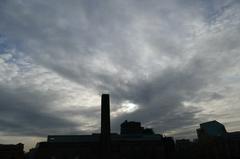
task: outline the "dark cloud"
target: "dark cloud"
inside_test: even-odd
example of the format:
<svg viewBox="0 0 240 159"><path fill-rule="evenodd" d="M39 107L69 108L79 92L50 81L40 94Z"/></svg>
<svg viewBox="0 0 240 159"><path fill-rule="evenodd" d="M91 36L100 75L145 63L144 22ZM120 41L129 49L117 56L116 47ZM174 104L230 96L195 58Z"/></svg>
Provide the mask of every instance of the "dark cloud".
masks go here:
<svg viewBox="0 0 240 159"><path fill-rule="evenodd" d="M193 1L189 0L161 1L107 1L103 3L98 1L78 1L72 0L67 2L62 0L40 1L0 1L0 34L8 39L7 43L14 44L16 49L15 55L21 52L26 56L31 57L35 63L49 70L49 74L53 72L79 85L97 92L107 92L111 94L112 112L119 110L123 102L128 101L137 105L138 109L131 113L122 112L112 119L112 125L115 132L118 128L120 123L126 119L142 121L144 125L153 127L162 132L174 130L187 126L194 126L203 120L204 115L199 116L203 110L199 103L227 98L225 92L218 92L226 77L231 78L236 77L229 72L236 72L239 59L239 3L235 1ZM93 106L89 109L77 108L72 111L50 109L56 105L51 101L62 99L55 93L34 91L32 84L27 90L28 83L23 89L16 84L16 90L5 86L1 91L0 102L3 116L7 114L12 118L6 117L0 120L2 124L1 131L8 133L13 132L19 132L19 134L45 135L50 133L61 132L67 133L78 132L77 127L83 127L88 124L83 121L79 123L68 120L64 116L79 116L83 118L90 116L99 117L99 107ZM95 122L95 127L100 127ZM49 84L47 79L45 86ZM186 102L191 103L186 106Z"/></svg>
<svg viewBox="0 0 240 159"><path fill-rule="evenodd" d="M149 80L139 82L128 86L128 91L121 90L117 89L112 91L114 96L117 98L123 98L123 100L130 100L134 103L140 105L140 109L132 114L120 116L118 120L123 120L124 118L128 118L136 120L143 121L143 123L151 123L147 125L156 128L162 132L175 128L180 128L186 125L191 125L199 123L199 120L194 117L197 112L201 111L200 108L185 108L183 102L193 98L196 94L203 86L208 84L203 75L199 73L204 69L200 67L191 66L187 65L186 67L181 70L175 68L167 69L160 75L153 78ZM198 65L195 62L194 65Z"/></svg>
<svg viewBox="0 0 240 159"><path fill-rule="evenodd" d="M48 92L45 93L41 92L32 90L28 88L8 88L1 86L0 97L0 129L4 134L11 135L24 136L28 135L35 136L45 136L49 134L57 134L68 133L72 134L77 133L81 133L80 131L75 128L81 123L74 122L64 118L65 113L57 113L49 109L54 98L54 93L50 97Z"/></svg>

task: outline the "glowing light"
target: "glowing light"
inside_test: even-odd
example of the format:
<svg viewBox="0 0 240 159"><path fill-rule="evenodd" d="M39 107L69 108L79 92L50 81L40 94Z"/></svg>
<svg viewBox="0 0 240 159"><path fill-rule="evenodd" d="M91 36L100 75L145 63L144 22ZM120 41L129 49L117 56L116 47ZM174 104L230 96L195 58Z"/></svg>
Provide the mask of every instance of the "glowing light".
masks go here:
<svg viewBox="0 0 240 159"><path fill-rule="evenodd" d="M129 101L124 101L121 105L121 107L115 111L111 113L111 116L115 117L120 115L123 114L127 113L131 113L137 110L139 107L137 104L132 103Z"/></svg>
<svg viewBox="0 0 240 159"><path fill-rule="evenodd" d="M137 105L133 103L129 103L131 102L127 101L123 103L122 106L121 110L124 112L130 113L133 112L138 109L138 105Z"/></svg>

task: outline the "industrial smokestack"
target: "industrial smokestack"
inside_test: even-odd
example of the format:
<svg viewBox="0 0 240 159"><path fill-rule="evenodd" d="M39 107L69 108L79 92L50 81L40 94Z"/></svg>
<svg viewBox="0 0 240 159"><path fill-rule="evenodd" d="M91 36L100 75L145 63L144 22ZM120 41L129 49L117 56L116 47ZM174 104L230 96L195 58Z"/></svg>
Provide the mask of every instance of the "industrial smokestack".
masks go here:
<svg viewBox="0 0 240 159"><path fill-rule="evenodd" d="M104 136L109 136L110 134L110 103L109 94L102 94L101 105L101 134Z"/></svg>
<svg viewBox="0 0 240 159"><path fill-rule="evenodd" d="M109 94L102 94L101 103L101 159L109 159L111 155L110 153L111 151L110 147L111 143L111 138L110 133L111 135L110 128L110 103Z"/></svg>

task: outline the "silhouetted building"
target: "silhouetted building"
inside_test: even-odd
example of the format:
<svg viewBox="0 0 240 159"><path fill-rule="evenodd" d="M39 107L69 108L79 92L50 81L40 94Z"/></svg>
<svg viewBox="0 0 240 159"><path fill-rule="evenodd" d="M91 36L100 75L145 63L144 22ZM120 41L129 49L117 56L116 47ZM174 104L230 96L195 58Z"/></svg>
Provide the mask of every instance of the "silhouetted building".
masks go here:
<svg viewBox="0 0 240 159"><path fill-rule="evenodd" d="M211 121L204 123L200 124L200 128L197 131L199 142L199 144L200 158L209 159L235 159L240 158L240 133L238 132L232 132L228 133L226 130L224 125L216 121Z"/></svg>
<svg viewBox="0 0 240 159"><path fill-rule="evenodd" d="M146 135L154 135L155 134L152 128L146 128L143 130L143 134Z"/></svg>
<svg viewBox="0 0 240 159"><path fill-rule="evenodd" d="M132 121L128 122L126 119L120 126L121 127L120 134L123 135L138 135L143 133L144 128L140 126L142 125L141 124L140 122L136 122Z"/></svg>
<svg viewBox="0 0 240 159"><path fill-rule="evenodd" d="M139 122L129 122L125 121L121 126L121 135L115 134L110 133L110 102L108 94L103 94L101 104L102 111L101 118L101 134L83 135L49 135L47 142L42 142L37 144L35 149L31 149L31 158L36 159L83 159L81 158L96 159L100 158L109 159L168 159L172 158L175 147L173 138L168 137L164 137L159 134L154 134L153 130L148 128L144 129Z"/></svg>
<svg viewBox="0 0 240 159"><path fill-rule="evenodd" d="M23 148L24 150L24 145L20 143L16 145L4 145L0 144L0 159L24 159L24 153Z"/></svg>
<svg viewBox="0 0 240 159"><path fill-rule="evenodd" d="M140 122L129 121L129 122L126 120L120 125L121 129L120 134L123 135L154 135L154 133L153 129L149 128L146 128L142 127Z"/></svg>
<svg viewBox="0 0 240 159"><path fill-rule="evenodd" d="M202 138L209 137L219 137L225 135L227 132L224 125L215 120L213 121L211 121L203 123L200 124L200 128L198 129L197 130L197 134L199 139L201 140Z"/></svg>

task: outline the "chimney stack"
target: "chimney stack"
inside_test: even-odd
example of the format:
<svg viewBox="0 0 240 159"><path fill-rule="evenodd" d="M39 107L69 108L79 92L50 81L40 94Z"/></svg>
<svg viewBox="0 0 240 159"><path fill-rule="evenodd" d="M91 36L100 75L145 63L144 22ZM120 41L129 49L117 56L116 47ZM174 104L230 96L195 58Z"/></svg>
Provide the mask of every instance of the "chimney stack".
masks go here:
<svg viewBox="0 0 240 159"><path fill-rule="evenodd" d="M101 133L103 136L107 136L106 137L110 135L110 103L109 94L102 94L101 105Z"/></svg>
<svg viewBox="0 0 240 159"><path fill-rule="evenodd" d="M111 135L110 128L110 103L109 94L102 94L101 103L101 154L102 152L101 157L103 159L108 159L110 156Z"/></svg>

